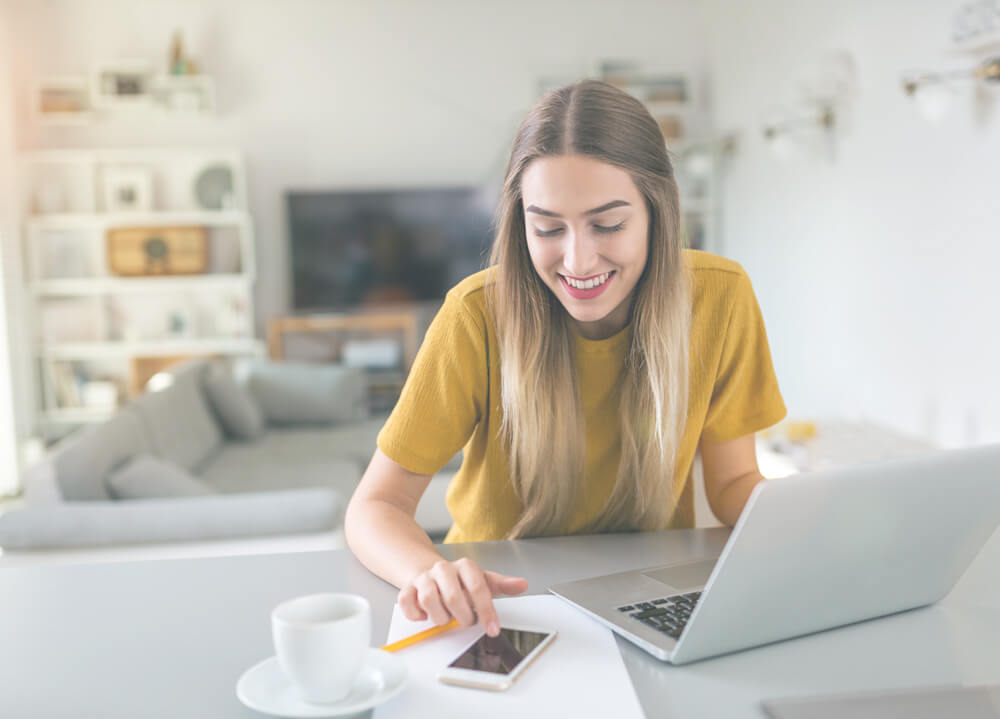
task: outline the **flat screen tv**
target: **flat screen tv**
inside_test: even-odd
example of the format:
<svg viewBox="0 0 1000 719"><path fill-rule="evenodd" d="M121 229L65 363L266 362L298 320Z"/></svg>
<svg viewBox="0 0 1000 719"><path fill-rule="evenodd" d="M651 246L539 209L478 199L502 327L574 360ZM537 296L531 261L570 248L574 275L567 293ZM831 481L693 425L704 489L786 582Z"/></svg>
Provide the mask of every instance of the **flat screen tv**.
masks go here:
<svg viewBox="0 0 1000 719"><path fill-rule="evenodd" d="M372 307L442 299L451 286L485 266L492 237L491 225L496 198L488 198L484 189L470 187L372 191L289 191L286 196L289 221L294 310L303 312L346 311Z"/></svg>

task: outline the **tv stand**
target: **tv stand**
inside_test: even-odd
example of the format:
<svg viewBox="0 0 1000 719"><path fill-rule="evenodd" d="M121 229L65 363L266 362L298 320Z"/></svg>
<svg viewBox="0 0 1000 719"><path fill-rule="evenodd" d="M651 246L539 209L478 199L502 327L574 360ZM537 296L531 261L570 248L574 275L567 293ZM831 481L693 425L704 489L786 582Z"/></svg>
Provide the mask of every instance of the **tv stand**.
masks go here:
<svg viewBox="0 0 1000 719"><path fill-rule="evenodd" d="M364 310L348 314L327 314L275 317L268 324L268 343L269 355L272 360L285 360L285 336L291 334L314 334L318 333L340 335L336 345L342 346L343 338L352 334L362 334L367 337L387 336L397 338L402 344L402 367L393 371L368 369L370 402L373 409L391 408L397 398L416 355L419 342L420 322L424 312L419 304L411 307L400 307Z"/></svg>

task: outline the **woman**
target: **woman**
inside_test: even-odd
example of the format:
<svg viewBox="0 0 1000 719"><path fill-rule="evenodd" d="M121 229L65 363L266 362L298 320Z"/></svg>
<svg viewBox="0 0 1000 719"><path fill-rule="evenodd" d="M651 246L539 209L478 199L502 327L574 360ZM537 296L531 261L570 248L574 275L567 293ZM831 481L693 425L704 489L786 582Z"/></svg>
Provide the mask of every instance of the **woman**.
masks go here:
<svg viewBox="0 0 1000 719"><path fill-rule="evenodd" d="M498 212L490 267L453 287L427 333L399 401L378 438L378 448L347 509L346 534L353 552L369 569L400 588L399 603L407 618L444 623L455 617L464 626L479 620L491 637L500 631L491 598L525 591L525 580L483 570L470 560L445 561L412 518L430 478L464 447L463 463L448 489L448 505L455 523L445 541L475 541L562 534L693 527L692 490L688 480L695 453L701 451L706 495L717 518L733 526L760 476L752 434L780 420L786 413L774 374L762 319L749 281L739 264L716 256L682 249L678 190L660 129L640 102L608 84L586 81L551 91L532 110L516 134Z"/></svg>

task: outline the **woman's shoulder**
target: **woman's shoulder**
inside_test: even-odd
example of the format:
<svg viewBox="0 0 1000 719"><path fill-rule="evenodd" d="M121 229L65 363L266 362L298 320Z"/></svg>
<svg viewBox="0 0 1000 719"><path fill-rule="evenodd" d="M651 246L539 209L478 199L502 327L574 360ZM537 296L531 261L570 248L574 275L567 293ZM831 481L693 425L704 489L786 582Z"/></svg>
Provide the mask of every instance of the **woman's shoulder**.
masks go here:
<svg viewBox="0 0 1000 719"><path fill-rule="evenodd" d="M477 324L484 325L488 323L488 314L486 310L486 288L493 280L496 268L490 267L466 277L460 281L447 292L442 311L453 316L457 314L472 318Z"/></svg>
<svg viewBox="0 0 1000 719"><path fill-rule="evenodd" d="M466 303L470 302L475 303L484 302L485 288L492 280L495 273L495 267L488 267L464 278L455 285L448 291L446 299Z"/></svg>
<svg viewBox="0 0 1000 719"><path fill-rule="evenodd" d="M753 299L752 285L743 267L736 261L706 252L691 250L684 250L685 261L690 273L693 318L696 324L702 323L709 327L726 326L734 307L745 304Z"/></svg>
<svg viewBox="0 0 1000 719"><path fill-rule="evenodd" d="M703 251L684 249L684 261L690 272L692 295L696 305L707 303L714 304L719 303L728 304L735 295L751 284L743 267L736 261Z"/></svg>
<svg viewBox="0 0 1000 719"><path fill-rule="evenodd" d="M696 279L706 279L711 275L718 273L731 276L732 281L746 275L742 266L736 261L704 251L689 249L684 249L683 254L686 265L693 273Z"/></svg>

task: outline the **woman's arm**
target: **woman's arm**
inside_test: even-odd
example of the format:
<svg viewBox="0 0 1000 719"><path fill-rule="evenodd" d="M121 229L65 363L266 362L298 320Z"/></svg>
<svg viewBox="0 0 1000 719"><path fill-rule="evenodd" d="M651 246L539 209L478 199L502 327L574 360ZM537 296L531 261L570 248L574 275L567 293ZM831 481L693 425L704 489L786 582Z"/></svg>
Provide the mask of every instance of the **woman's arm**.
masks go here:
<svg viewBox="0 0 1000 719"><path fill-rule="evenodd" d="M418 574L442 559L427 535L414 520L416 508L432 476L412 473L386 456L377 449L346 510L345 531L349 546L361 562L375 574L400 588Z"/></svg>
<svg viewBox="0 0 1000 719"><path fill-rule="evenodd" d="M431 541L414 519L417 506L432 477L411 472L377 449L369 465L346 510L345 531L349 546L361 562L375 574L400 588L398 600L405 616L412 620L432 619L436 624L444 624L456 617L464 627L473 624L478 619L489 634L496 635L500 631L492 598L501 594L519 594L528 587L525 580L482 570L467 557L450 563L435 550Z"/></svg>
<svg viewBox="0 0 1000 719"><path fill-rule="evenodd" d="M764 477L760 474L757 462L755 448L755 434L750 434L736 439L719 442L711 442L704 440L700 443L706 497L713 512L720 521L729 526L735 525L753 489Z"/></svg>

